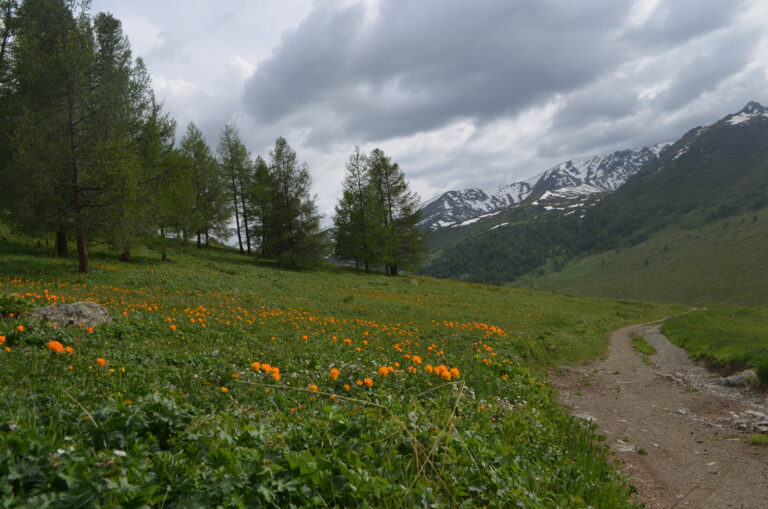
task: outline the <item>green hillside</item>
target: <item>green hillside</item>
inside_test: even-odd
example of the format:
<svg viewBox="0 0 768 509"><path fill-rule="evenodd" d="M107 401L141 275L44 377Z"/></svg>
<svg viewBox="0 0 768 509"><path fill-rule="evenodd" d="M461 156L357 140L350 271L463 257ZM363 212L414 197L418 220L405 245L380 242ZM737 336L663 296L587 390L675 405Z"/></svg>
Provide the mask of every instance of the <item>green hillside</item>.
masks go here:
<svg viewBox="0 0 768 509"><path fill-rule="evenodd" d="M574 294L686 303L694 305L722 302L746 306L768 306L768 294L765 289L768 281L768 266L765 259L768 254L768 208L752 213L738 215L711 222L702 228L686 229L678 225L666 228L641 243L557 264L551 263L543 270L520 278L511 284L518 286L564 292Z"/></svg>
<svg viewBox="0 0 768 509"><path fill-rule="evenodd" d="M606 450L592 432L573 420L554 402L554 392L539 373L543 367L567 361L571 364L603 352L609 329L677 313L681 307L575 297L406 276L366 275L339 267L290 271L223 249L197 249L168 244L169 262L161 263L159 252L137 249L132 265L97 250L91 275L76 274L73 261L49 259L33 241L0 240L0 337L0 382L6 389L0 409L0 486L1 505L130 506L358 506L629 507L630 492L606 461ZM108 307L116 322L92 329L33 322L19 312L27 307L92 299ZM52 340L74 351L56 353Z"/></svg>

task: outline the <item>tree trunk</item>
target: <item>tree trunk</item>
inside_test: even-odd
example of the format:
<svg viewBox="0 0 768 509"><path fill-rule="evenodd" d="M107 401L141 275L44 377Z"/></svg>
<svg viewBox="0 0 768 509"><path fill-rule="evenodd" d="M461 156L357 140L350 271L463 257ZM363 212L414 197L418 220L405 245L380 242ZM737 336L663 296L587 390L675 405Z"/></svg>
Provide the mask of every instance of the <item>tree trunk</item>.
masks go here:
<svg viewBox="0 0 768 509"><path fill-rule="evenodd" d="M231 180L232 186L234 206L235 215L236 219L236 228L239 246L240 254L244 253L244 249L242 240L241 231L239 209L237 188L234 176Z"/></svg>
<svg viewBox="0 0 768 509"><path fill-rule="evenodd" d="M244 225L246 241L247 250L248 254L251 254L251 243L249 227L248 216L246 205L245 197L242 191L244 186L241 179L240 184L241 191L240 195L242 206L242 213Z"/></svg>
<svg viewBox="0 0 768 509"><path fill-rule="evenodd" d="M86 243L86 237L82 222L82 211L84 207L83 200L83 191L80 185L80 164L76 131L77 130L75 117L76 97L76 92L71 80L71 76L67 72L67 91L68 121L67 126L69 139L72 174L71 178L72 190L74 194L75 230L76 232L79 273L89 273L89 256Z"/></svg>
<svg viewBox="0 0 768 509"><path fill-rule="evenodd" d="M161 261L165 262L166 261L168 260L167 256L167 252L165 247L162 247L161 250Z"/></svg>
<svg viewBox="0 0 768 509"><path fill-rule="evenodd" d="M121 261L124 262L128 263L132 262L132 260L129 248L126 248L122 251L121 256Z"/></svg>
<svg viewBox="0 0 768 509"><path fill-rule="evenodd" d="M201 232L198 232L197 235L197 248L200 249L202 248L201 237Z"/></svg>
<svg viewBox="0 0 768 509"><path fill-rule="evenodd" d="M397 276L398 274L398 266L396 265L392 265L390 268L390 274L393 276Z"/></svg>
<svg viewBox="0 0 768 509"><path fill-rule="evenodd" d="M66 234L63 230L59 230L56 232L55 251L55 257L60 258L68 258L68 249L67 238Z"/></svg>
<svg viewBox="0 0 768 509"><path fill-rule="evenodd" d="M369 273L369 261L368 259L364 259L364 269L366 273Z"/></svg>
<svg viewBox="0 0 768 509"><path fill-rule="evenodd" d="M79 273L89 273L89 255L86 242L85 233L79 225L77 228L77 247L79 267Z"/></svg>

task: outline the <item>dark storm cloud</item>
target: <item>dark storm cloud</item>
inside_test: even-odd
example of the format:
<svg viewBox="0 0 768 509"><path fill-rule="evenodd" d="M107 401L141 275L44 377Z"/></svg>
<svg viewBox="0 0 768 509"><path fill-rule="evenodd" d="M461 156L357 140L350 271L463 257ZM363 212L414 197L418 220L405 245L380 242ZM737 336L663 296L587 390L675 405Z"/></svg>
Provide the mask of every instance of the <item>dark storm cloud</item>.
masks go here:
<svg viewBox="0 0 768 509"><path fill-rule="evenodd" d="M503 116L510 116L559 94L568 94L590 85L628 60L700 37L729 23L740 4L731 0L677 0L663 3L639 26L626 26L634 2L627 1L583 0L579 2L484 0L474 2L437 0L410 2L380 0L376 6L357 4L343 8L321 1L294 31L285 35L270 57L261 63L246 85L245 102L256 123L299 123L310 129L309 142L317 144L353 136L364 139L387 139L435 129L458 119L470 119L479 125ZM583 114L592 117L620 117L631 114L638 104L627 90L602 93L600 105L581 97L560 116L568 123L584 122ZM724 54L712 56L723 61L716 74L735 64ZM679 77L680 87L700 85L696 78ZM678 97L675 91L669 91L670 101Z"/></svg>

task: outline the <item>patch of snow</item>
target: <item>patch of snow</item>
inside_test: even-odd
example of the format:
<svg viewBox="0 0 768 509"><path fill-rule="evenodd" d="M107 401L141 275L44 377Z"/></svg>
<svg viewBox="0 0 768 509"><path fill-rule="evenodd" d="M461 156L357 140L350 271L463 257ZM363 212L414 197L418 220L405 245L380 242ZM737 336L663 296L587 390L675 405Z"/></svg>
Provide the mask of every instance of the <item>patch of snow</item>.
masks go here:
<svg viewBox="0 0 768 509"><path fill-rule="evenodd" d="M483 214L479 216L465 220L459 223L454 225L453 227L461 227L473 224L485 218L491 217L497 214L502 211L495 211L489 213Z"/></svg>
<svg viewBox="0 0 768 509"><path fill-rule="evenodd" d="M677 159L686 153L687 153L690 148L690 144L687 144L682 147L672 159L672 161L676 160Z"/></svg>
<svg viewBox="0 0 768 509"><path fill-rule="evenodd" d="M504 223L500 223L490 228L490 230L496 229L507 225L511 223L508 222L502 222Z"/></svg>

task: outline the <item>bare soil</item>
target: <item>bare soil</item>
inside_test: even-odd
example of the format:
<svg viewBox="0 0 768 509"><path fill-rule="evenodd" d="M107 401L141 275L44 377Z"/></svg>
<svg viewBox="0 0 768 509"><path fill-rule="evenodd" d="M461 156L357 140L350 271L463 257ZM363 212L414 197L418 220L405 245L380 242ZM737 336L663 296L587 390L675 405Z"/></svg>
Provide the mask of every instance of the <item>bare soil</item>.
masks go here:
<svg viewBox="0 0 768 509"><path fill-rule="evenodd" d="M725 387L718 383L719 376L692 361L684 350L670 343L656 324L643 324L620 329L611 333L608 357L577 367L564 368L552 374L552 381L560 390L561 402L571 408L574 415L594 422L619 461L619 469L637 489L638 499L651 508L691 507L702 508L768 508L768 446L750 444L749 437L768 413L767 393L754 389ZM659 351L652 356L644 356L632 349L632 334L640 334Z"/></svg>

